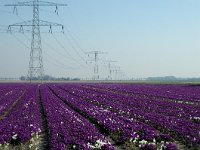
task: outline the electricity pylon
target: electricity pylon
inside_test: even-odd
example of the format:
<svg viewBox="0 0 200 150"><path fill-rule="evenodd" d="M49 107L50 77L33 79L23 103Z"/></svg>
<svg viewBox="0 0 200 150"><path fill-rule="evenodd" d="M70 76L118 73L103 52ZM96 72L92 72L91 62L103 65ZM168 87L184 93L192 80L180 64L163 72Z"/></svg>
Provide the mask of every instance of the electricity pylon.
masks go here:
<svg viewBox="0 0 200 150"><path fill-rule="evenodd" d="M50 22L41 20L39 18L39 7L42 6L55 6L56 8L55 13L59 14L58 13L58 6L68 6L65 4L59 4L50 2L46 2L37 0L32 0L34 1L20 2L19 2L15 4L8 4L4 6L13 6L15 11L17 12L17 7L22 6L28 6L33 7L33 19L28 21L26 21L19 23L13 24L8 26L8 31L12 32L12 27L20 27L20 32L22 32L23 34L24 30L23 27L32 27L32 37L31 46L30 59L29 64L28 77L30 80L30 82L35 79L40 79L38 80L42 81L44 73L43 63L42 50L41 36L40 31L40 27L43 26L47 26L50 28L48 32L52 33L52 26L61 26L63 31L64 27L64 26L60 24Z"/></svg>
<svg viewBox="0 0 200 150"><path fill-rule="evenodd" d="M115 73L115 80L119 80L119 76L118 76L121 70L120 67L114 66L116 67L111 67L114 69L111 69L111 72Z"/></svg>
<svg viewBox="0 0 200 150"><path fill-rule="evenodd" d="M100 79L99 78L99 65L98 64L99 60L99 56L98 58L99 54L107 54L105 52L97 51L92 51L85 53L89 55L88 56L91 54L95 55L94 56L94 60L90 60L94 62L94 80Z"/></svg>
<svg viewBox="0 0 200 150"><path fill-rule="evenodd" d="M112 80L112 74L113 70L112 72L112 67L111 63L114 63L118 61L108 60L103 61L108 65L108 74L107 78L108 80Z"/></svg>
<svg viewBox="0 0 200 150"><path fill-rule="evenodd" d="M116 61L110 61L112 60L108 61L108 67L109 71L108 80L112 80L112 70L111 63L118 62Z"/></svg>

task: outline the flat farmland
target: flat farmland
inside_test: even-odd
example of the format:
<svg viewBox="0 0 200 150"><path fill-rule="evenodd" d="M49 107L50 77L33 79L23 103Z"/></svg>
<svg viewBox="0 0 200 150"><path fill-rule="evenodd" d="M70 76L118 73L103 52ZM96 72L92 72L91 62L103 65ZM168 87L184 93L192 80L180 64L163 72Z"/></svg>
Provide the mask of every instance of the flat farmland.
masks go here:
<svg viewBox="0 0 200 150"><path fill-rule="evenodd" d="M47 83L39 84L35 83L31 84L27 83L0 83L0 150L9 149L31 149L70 150L70 149L81 150L118 150L122 149L127 150L181 150L187 149L196 150L200 149L200 86L196 85L166 84L151 84L95 83Z"/></svg>

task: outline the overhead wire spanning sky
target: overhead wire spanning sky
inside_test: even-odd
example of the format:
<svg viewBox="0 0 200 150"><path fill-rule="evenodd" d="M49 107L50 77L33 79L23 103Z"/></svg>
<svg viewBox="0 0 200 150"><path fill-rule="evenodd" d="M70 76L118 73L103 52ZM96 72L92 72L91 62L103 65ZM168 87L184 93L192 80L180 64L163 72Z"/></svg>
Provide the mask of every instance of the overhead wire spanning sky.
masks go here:
<svg viewBox="0 0 200 150"><path fill-rule="evenodd" d="M41 28L42 35L42 42L45 74L56 76L75 77L91 77L93 74L92 64L89 68L85 62L88 58L83 53L94 50L108 52L105 56L101 54L99 58L118 61L112 65L120 66L129 77L142 78L152 76L164 76L191 77L200 77L200 22L200 1L196 0L128 0L124 1L120 0L65 0L56 0L57 3L67 3L68 7L59 7L59 15L54 14L55 7L40 7L40 19L64 24L65 28L65 34L61 34L61 29L57 28L53 28L53 34L48 34L48 28ZM23 75L27 75L30 51L31 33L24 33L26 34L16 33L11 34L5 33L0 33L0 77L17 77ZM0 32L4 31L8 25L32 19L32 7L18 7L18 16L12 13L13 7L4 7L3 4L14 3L18 0L0 0ZM105 75L105 67L102 67L100 74Z"/></svg>

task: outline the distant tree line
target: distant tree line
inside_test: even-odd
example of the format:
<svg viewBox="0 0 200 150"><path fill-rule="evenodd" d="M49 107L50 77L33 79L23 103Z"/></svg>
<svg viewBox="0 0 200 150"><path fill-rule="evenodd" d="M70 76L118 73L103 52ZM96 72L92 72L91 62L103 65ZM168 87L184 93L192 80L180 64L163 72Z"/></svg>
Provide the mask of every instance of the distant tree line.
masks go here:
<svg viewBox="0 0 200 150"><path fill-rule="evenodd" d="M167 76L163 77L149 77L145 80L148 81L154 81L169 82L200 82L200 78L179 78L172 76Z"/></svg>
<svg viewBox="0 0 200 150"><path fill-rule="evenodd" d="M42 79L42 80L47 81L79 81L80 79L81 78L77 78L63 77L58 77L60 78L50 76L48 75L44 75ZM27 81L31 79L24 76L21 76L20 79L22 81L26 81L27 79ZM38 78L36 77L35 77L31 80L40 80L39 76Z"/></svg>
<svg viewBox="0 0 200 150"><path fill-rule="evenodd" d="M7 77L1 77L0 80L4 81L15 80L19 80L19 78L13 78L9 77L11 78Z"/></svg>

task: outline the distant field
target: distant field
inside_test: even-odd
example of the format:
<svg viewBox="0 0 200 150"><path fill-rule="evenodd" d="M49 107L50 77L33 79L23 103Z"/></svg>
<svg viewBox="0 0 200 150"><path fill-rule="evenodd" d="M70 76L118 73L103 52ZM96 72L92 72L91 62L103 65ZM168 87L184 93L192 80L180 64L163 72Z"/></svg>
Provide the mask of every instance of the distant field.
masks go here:
<svg viewBox="0 0 200 150"><path fill-rule="evenodd" d="M185 82L181 81L173 82L167 81L169 82L165 81L147 81L143 80L139 81L135 80L79 80L77 81L71 80L67 81L43 81L43 83L114 83L135 84L181 84L185 85L186 84L190 85L192 84L196 85L200 85L200 82ZM30 81L14 80L0 80L0 83L30 83ZM40 83L40 81L31 81L34 83Z"/></svg>
<svg viewBox="0 0 200 150"><path fill-rule="evenodd" d="M83 150L115 150L123 149L128 150L175 150L179 149L182 150L187 149L196 150L200 149L200 88L199 83L172 83L162 84L155 82L130 84L129 82L107 83L88 83L84 81L74 83L70 82L66 83L45 83L41 84L35 83L4 83L0 82L0 149L38 149L66 150L70 149Z"/></svg>

